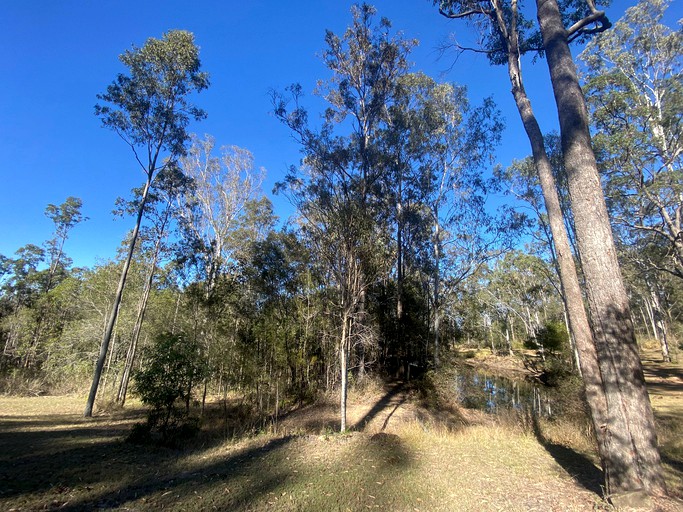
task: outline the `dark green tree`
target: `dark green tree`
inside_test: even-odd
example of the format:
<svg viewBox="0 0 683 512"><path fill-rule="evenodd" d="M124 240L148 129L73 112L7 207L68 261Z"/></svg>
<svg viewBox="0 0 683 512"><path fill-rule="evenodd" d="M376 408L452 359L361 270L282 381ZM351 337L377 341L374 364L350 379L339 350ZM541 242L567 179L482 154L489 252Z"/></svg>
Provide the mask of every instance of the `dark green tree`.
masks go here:
<svg viewBox="0 0 683 512"><path fill-rule="evenodd" d="M27 244L16 251L15 258L5 258L3 262L5 274L0 291L0 304L2 308L2 331L4 339L3 356L13 360L12 364L20 364L26 360L36 323L33 313L33 309L43 295L45 279L45 272L39 269L45 258L45 251L39 246L32 244Z"/></svg>
<svg viewBox="0 0 683 512"><path fill-rule="evenodd" d="M427 351L437 366L439 357L441 322L444 313L442 295L462 281L502 247L494 216L490 213L486 203L492 184L483 178L483 169L492 162L493 151L500 140L502 122L495 104L488 98L479 106L470 105L465 87L447 83L439 83L421 73L410 73L398 78L394 102L389 108L389 122L382 132L381 147L386 173L381 185L387 207L384 221L395 235L392 244L395 248L396 329L388 335L391 352L401 351L412 362L427 364ZM420 308L429 311L425 326L432 331L430 350L425 351L426 344L422 341L413 343L406 328L407 322L417 327ZM404 307L404 291L411 288L429 291L412 298L424 301L424 308L411 307L409 311ZM413 335L423 336L417 328Z"/></svg>
<svg viewBox="0 0 683 512"><path fill-rule="evenodd" d="M141 370L134 374L134 390L139 394L141 401L151 407L148 419L148 426L159 431L164 442L172 441L172 437L183 424L188 412L185 404L189 402L193 387L204 378L206 367L205 361L199 345L184 336L162 333L157 338Z"/></svg>
<svg viewBox="0 0 683 512"><path fill-rule="evenodd" d="M389 20L381 19L378 25L373 22L374 7L364 4L352 8L353 21L341 38L328 30L326 38L327 47L321 56L333 77L320 83L318 89L328 104L322 128L317 130L309 125L307 111L300 105L301 87L297 85L290 88L292 106L279 94L274 95L275 114L292 130L301 146L304 157L302 170L291 172L287 179L288 193L302 217L303 227L327 264L337 290L340 334L338 348L341 386L340 395L341 431L346 430L346 404L349 355L353 347L364 344L372 334L367 321L366 295L369 287L384 270L380 268L389 259L382 256L387 246L386 235L379 222L383 202L378 193L387 173L379 147L380 130L388 122L388 107L394 102L396 80L408 70L407 55L415 43L392 35Z"/></svg>

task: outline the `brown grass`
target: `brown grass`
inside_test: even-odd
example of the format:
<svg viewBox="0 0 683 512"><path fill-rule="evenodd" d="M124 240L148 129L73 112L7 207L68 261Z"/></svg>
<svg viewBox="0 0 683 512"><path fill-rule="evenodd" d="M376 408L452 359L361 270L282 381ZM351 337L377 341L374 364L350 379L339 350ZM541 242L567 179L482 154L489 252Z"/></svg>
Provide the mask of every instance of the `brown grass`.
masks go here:
<svg viewBox="0 0 683 512"><path fill-rule="evenodd" d="M120 510L201 510L350 511L369 510L426 511L521 511L610 510L601 498L600 479L590 442L580 422L541 422L536 436L527 421L514 415L493 418L482 413L461 409L447 397L437 375L423 387L371 383L349 397L349 434L334 434L338 426L336 396L285 414L259 434L236 428L248 419L249 412L233 404L213 404L206 414L202 435L182 450L127 444L123 440L133 423L145 417L139 403L86 420L81 417L84 397L0 397L0 510L90 510L100 508ZM670 484L676 492L681 492L680 419L674 404L666 405L671 421L658 414L660 433ZM677 504L673 501L658 503L659 510L676 510Z"/></svg>

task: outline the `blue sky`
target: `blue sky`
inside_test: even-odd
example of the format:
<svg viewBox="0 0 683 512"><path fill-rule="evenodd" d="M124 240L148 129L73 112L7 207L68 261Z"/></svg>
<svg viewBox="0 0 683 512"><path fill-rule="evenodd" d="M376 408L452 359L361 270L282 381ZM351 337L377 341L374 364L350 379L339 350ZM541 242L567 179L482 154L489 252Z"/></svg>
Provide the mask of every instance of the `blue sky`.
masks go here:
<svg viewBox="0 0 683 512"><path fill-rule="evenodd" d="M111 257L134 221L114 218L111 213L116 197L125 196L144 179L128 147L112 132L103 128L93 112L97 97L123 68L117 58L125 50L172 29L192 30L201 49L202 68L211 74L211 87L196 97L196 103L208 112L209 118L191 127L195 133L214 135L218 145L237 145L252 151L257 166L266 168L268 177L263 189L269 196L274 183L281 179L289 165L299 163L299 151L286 128L270 115L269 89L280 89L299 81L310 98L316 80L330 76L317 56L323 48L325 28L340 34L349 22L351 1L325 0L178 1L120 0L4 0L0 20L0 55L2 63L0 94L0 253L9 256L26 243L40 244L50 237L53 227L43 212L48 203L60 204L69 196L81 197L88 220L74 229L65 249L76 265L87 266ZM411 54L414 67L440 80L467 84L473 103L491 94L505 115L507 128L497 159L503 166L530 153L511 95L504 67L491 67L482 55L462 55L455 64L453 54L441 56L436 48L455 30L461 42L473 38L466 24L441 18L429 0L378 0L371 3L407 37L420 39L420 46ZM545 132L555 129L557 123L545 62L524 63L526 86ZM614 0L609 17L616 21L634 1ZM277 214L286 217L290 210L283 197L272 197ZM683 14L679 0L669 10L669 19L679 19Z"/></svg>

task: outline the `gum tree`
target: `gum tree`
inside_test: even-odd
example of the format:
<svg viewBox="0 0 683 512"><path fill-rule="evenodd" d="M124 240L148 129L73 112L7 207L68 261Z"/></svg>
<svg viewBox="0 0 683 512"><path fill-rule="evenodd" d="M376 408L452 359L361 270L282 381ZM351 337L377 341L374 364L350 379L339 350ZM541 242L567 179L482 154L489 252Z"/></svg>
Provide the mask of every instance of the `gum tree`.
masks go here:
<svg viewBox="0 0 683 512"><path fill-rule="evenodd" d="M662 245L667 253L663 263L652 261L652 265L683 279L683 30L674 31L660 22L669 3L662 0L645 0L628 10L612 29L593 40L579 56L588 67L586 91L596 133L594 138L601 151L602 176L610 198L608 205L616 232L625 244L643 243L651 246Z"/></svg>
<svg viewBox="0 0 683 512"><path fill-rule="evenodd" d="M205 117L205 112L190 103L189 96L208 87L208 74L200 71L199 48L195 45L193 33L176 30L167 32L161 39L149 38L141 48L134 47L121 55L120 60L128 69L127 74L120 73L104 94L98 95L101 104L96 105L95 114L102 119L102 125L114 131L131 149L145 179L136 216L136 220L122 269L119 282L103 337L84 416L91 417L102 371L117 315L148 198L157 174L185 153L185 146L188 139L186 128L191 120L199 120Z"/></svg>
<svg viewBox="0 0 683 512"><path fill-rule="evenodd" d="M205 281L205 297L208 301L215 288L219 279L234 256L234 251L244 240L235 241L233 237L250 204L261 196L261 185L265 176L265 169L254 169L254 158L250 151L236 146L224 146L220 148L220 156L214 155L215 139L207 134L202 141L193 135L191 139L192 143L186 155L180 159L180 165L184 174L192 180L192 186L188 187L180 200L181 205L179 213L182 220L183 236L194 253L193 258L197 260L196 265Z"/></svg>
<svg viewBox="0 0 683 512"><path fill-rule="evenodd" d="M644 279L647 292L646 303L654 318L654 335L661 343L663 358L669 360L666 327L659 298L661 277L652 270L664 271L682 279L683 273L683 30L674 31L660 22L669 3L662 0L644 0L628 10L612 29L593 40L579 56L588 67L586 90L595 133L594 139L600 150L601 175L609 196L608 207L617 238L630 263L640 269L638 277Z"/></svg>
<svg viewBox="0 0 683 512"><path fill-rule="evenodd" d="M604 12L598 11L590 0L586 2L588 13L567 29L557 0L537 0L537 14L559 118L561 141L580 257L585 278L586 293L607 404L607 417L603 429L609 437L609 444L602 447L608 492L616 493L643 490L652 494L667 494L658 449L653 413L646 388L626 291L618 262L604 195L591 142L587 107L579 82L575 64L569 46L572 35L584 30L599 31L610 26Z"/></svg>
<svg viewBox="0 0 683 512"><path fill-rule="evenodd" d="M301 85L290 87L291 99L274 93L275 115L289 127L300 144L304 155L302 172L294 170L287 178L287 190L303 219L304 229L322 255L337 287L340 330L338 346L341 388L340 393L341 431L346 430L346 403L349 355L353 346L368 336L366 296L369 287L381 271L381 255L388 243L378 221L384 204L376 194L387 174L379 147L380 132L388 120L388 108L395 101L396 80L408 71L407 55L415 43L391 34L389 20L383 19L377 24L373 23L374 7L365 4L352 7L353 21L341 37L329 31L325 34L327 46L322 55L325 64L332 73L331 79L320 82L318 89L329 105L325 112L323 127L318 130L310 126L307 111L300 106Z"/></svg>
<svg viewBox="0 0 683 512"><path fill-rule="evenodd" d="M79 223L88 219L81 214L82 202L80 198L70 196L61 205L48 204L45 210L45 214L54 224L53 237L44 243L47 259L49 265L44 278L43 292L34 307L34 325L29 348L24 357L24 367L34 366L36 353L44 337L44 329L51 304L50 292L68 275L67 270L72 261L64 254L64 246L71 230Z"/></svg>
<svg viewBox="0 0 683 512"><path fill-rule="evenodd" d="M578 349L587 398L596 435L608 493L626 492L643 489L652 494L666 493L656 441L653 416L645 385L629 311L628 302L619 267L588 128L587 111L569 46L569 41L606 30L610 25L604 12L597 10L592 0L563 2L562 13L556 0L536 0L539 29L520 12L518 0L451 0L438 2L441 14L451 18L482 20L487 43L483 49L494 64L507 64L513 96L531 144L533 157L539 176L557 255L563 291L566 299L570 326ZM549 160L543 144L543 137L522 82L521 57L524 53L541 50L547 58L560 124L560 136L581 264L584 271L589 308L593 322L591 331L585 310Z"/></svg>

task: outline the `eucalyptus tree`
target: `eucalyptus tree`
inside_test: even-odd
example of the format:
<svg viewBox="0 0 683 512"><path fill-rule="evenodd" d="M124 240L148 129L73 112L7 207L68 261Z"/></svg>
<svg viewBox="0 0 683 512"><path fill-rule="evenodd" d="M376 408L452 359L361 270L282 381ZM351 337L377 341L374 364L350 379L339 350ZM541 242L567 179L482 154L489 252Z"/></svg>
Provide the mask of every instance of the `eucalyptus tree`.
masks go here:
<svg viewBox="0 0 683 512"><path fill-rule="evenodd" d="M529 157L519 161L515 161L507 168L496 169L496 177L506 189L506 194L515 198L519 204L507 208L514 209L527 220L527 232L533 241L528 246L529 250L543 259L552 263L549 269L548 281L558 292L562 300L567 328L570 332L570 341L579 373L581 369L577 347L569 325L569 312L570 302L564 292L561 270L558 259L552 231L546 210L543 194L533 158ZM570 246L580 272L573 220L560 148L559 135L551 134L545 137L546 149L556 186L559 204Z"/></svg>
<svg viewBox="0 0 683 512"><path fill-rule="evenodd" d="M654 419L645 383L625 288L617 259L608 213L600 183L596 160L591 144L587 107L579 83L575 65L569 47L569 38L584 31L601 31L610 26L605 13L596 9L592 2L587 2L587 14L567 29L556 0L537 0L538 18L557 107L565 166L572 203L577 240L586 286L586 291L608 404L608 425L613 441L608 453L607 480L609 490L626 492L641 488L651 494L667 494L656 439ZM617 438L623 439L623 444L613 442Z"/></svg>
<svg viewBox="0 0 683 512"><path fill-rule="evenodd" d="M2 291L4 296L13 298L13 303L24 306L31 306L43 290L44 286L44 274L39 268L45 259L45 253L44 249L34 244L27 244L18 249L15 253L16 258L7 258L5 263L7 277L4 282Z"/></svg>
<svg viewBox="0 0 683 512"><path fill-rule="evenodd" d="M32 316L32 309L39 299L44 289L44 272L39 268L45 260L45 253L44 249L34 244L28 244L15 251L15 258L5 258L3 263L5 276L0 291L0 298L2 302L3 315L1 327L4 335L5 341L3 352L4 356L21 361L27 352L26 347L30 345L31 333L35 325Z"/></svg>
<svg viewBox="0 0 683 512"><path fill-rule="evenodd" d="M653 254L653 246L645 247L641 245L620 247L620 258L624 268L627 285L632 298L635 294L643 319L643 323L647 330L652 329L652 337L659 343L663 360L671 363L671 353L669 341L669 323L665 310L675 305L669 302L670 297L667 291L667 281L673 280L678 282L678 278L668 273L658 272L651 262L662 259L660 255Z"/></svg>
<svg viewBox="0 0 683 512"><path fill-rule="evenodd" d="M365 4L352 7L353 21L341 38L328 30L325 39L328 47L322 53L323 61L332 74L330 79L320 82L318 92L328 103L322 127L318 129L310 127L306 110L300 104L302 94L301 85L289 87L290 99L276 93L273 98L276 116L291 129L301 146L304 157L301 170L293 169L287 178L286 188L302 219L304 233L308 234L328 266L338 292L340 331L338 347L341 386L340 395L341 430L346 430L346 403L349 355L353 344L368 334L366 299L368 288L380 273L385 273L387 239L379 223L382 200L377 193L387 172L378 145L380 131L388 122L388 107L394 100L396 80L408 70L407 55L415 43L390 34L390 22L383 18L378 25L373 24L374 8Z"/></svg>
<svg viewBox="0 0 683 512"><path fill-rule="evenodd" d="M604 12L597 9L592 0L565 2L561 11L557 0L536 0L536 11L539 30L529 31L534 24L522 16L517 0L484 2L476 0L439 1L441 14L454 18L483 18L487 28L487 50L492 63L506 63L518 109L532 146L532 151L543 189L562 274L562 284L570 305L569 320L578 347L585 387L605 475L606 487L610 494L644 489L651 494L666 494L657 445L653 414L647 393L630 315L627 297L619 267L589 131L587 109L579 84L575 66L569 47L570 42L607 29L610 23ZM594 328L591 336L572 259L540 130L523 87L520 62L521 54L534 49L541 50L547 59L559 119L561 140L588 303Z"/></svg>
<svg viewBox="0 0 683 512"><path fill-rule="evenodd" d="M157 176L156 183L147 200L146 216L150 225L146 233L142 229L140 233L141 245L149 245L149 261L143 288L138 304L135 323L132 331L116 399L121 405L125 403L129 382L138 349L138 343L155 277L157 273L159 261L164 255L168 255L171 250L167 242L174 218L178 216L177 198L189 186L189 179L175 166L166 166ZM138 207L139 193L136 198L126 204L128 211L136 211Z"/></svg>
<svg viewBox="0 0 683 512"><path fill-rule="evenodd" d="M120 60L128 69L128 74L119 74L103 95L97 95L102 104L95 105L95 114L102 119L102 125L114 131L131 149L145 179L139 203L135 224L122 270L115 298L103 336L84 415L91 416L101 375L108 349L148 198L158 173L185 153L185 147L188 137L186 129L191 119L198 120L205 117L205 112L190 103L189 96L208 87L208 75L200 70L199 50L191 32L177 30L167 32L162 39L149 38L141 48L134 47L121 55Z"/></svg>
<svg viewBox="0 0 683 512"><path fill-rule="evenodd" d="M504 324L506 342L508 351L512 352L512 344L516 341L515 320L521 322L527 340L543 354L544 348L538 339L538 333L547 325L560 320L558 295L557 290L548 279L549 270L547 262L535 256L514 251L505 254L485 276L486 282L483 288L484 302L488 303L493 310L497 312L500 319Z"/></svg>
<svg viewBox="0 0 683 512"><path fill-rule="evenodd" d="M60 205L48 204L44 213L54 222L55 230L52 238L46 242L47 253L50 259L49 264L47 280L44 291L49 292L55 284L55 278L57 274L64 266L64 245L68 237L71 230L78 224L88 219L81 214L82 200L76 197L70 196Z"/></svg>
<svg viewBox="0 0 683 512"><path fill-rule="evenodd" d="M42 271L43 291L33 308L34 325L29 346L26 351L23 365L27 367L35 365L35 356L39 346L42 342L44 323L51 307L50 302L50 291L68 276L67 268L71 265L71 260L64 253L64 246L71 230L79 223L88 219L81 214L82 202L80 198L70 196L60 205L48 204L45 210L45 215L54 223L54 230L52 238L46 241L44 245L48 267L46 271Z"/></svg>
<svg viewBox="0 0 683 512"><path fill-rule="evenodd" d="M521 67L523 55L540 47L540 36L531 30L534 25L519 10L517 1L494 0L490 3L468 0L452 1L439 1L439 12L444 16L455 19L474 19L483 22L481 29L485 35L483 50L492 64L506 64L513 97L532 150L532 157L542 192L544 204L559 270L562 289L566 301L569 325L579 353L582 373L596 435L601 436L600 425L605 424L603 413L607 408L598 359L590 326L584 306L576 268L552 171L552 165L544 144L543 134L525 89Z"/></svg>
<svg viewBox="0 0 683 512"><path fill-rule="evenodd" d="M514 160L508 168L498 167L495 171L495 178L503 188L505 194L516 199L515 203L505 207L515 210L527 220L529 231L535 243L546 257L551 256L559 279L560 273L555 252L555 245L553 241L553 235L546 210L543 193L533 157L529 156L521 160ZM574 225L570 203L560 145L559 134L552 133L544 137L547 156L549 160L559 202L559 205L572 253L578 258ZM575 262L580 265L579 261Z"/></svg>
<svg viewBox="0 0 683 512"><path fill-rule="evenodd" d="M496 251L492 250L498 241L492 216L486 211L486 199L489 185L481 174L486 165L492 163L493 152L500 139L502 124L499 113L490 98L475 108L469 104L465 87L436 81L420 73L406 74L397 81L396 100L389 110L390 122L386 130L384 151L388 159L389 179L385 180L386 196L392 200L396 227L398 316L400 322L402 284L407 260L420 265L420 271L428 274L432 320L434 364L438 365L440 324L442 313L441 290L445 282L455 287Z"/></svg>
<svg viewBox="0 0 683 512"><path fill-rule="evenodd" d="M258 378L261 382L261 390L270 386L270 392L275 391L275 400L289 392L301 400L312 387L310 365L311 356L319 351L317 336L311 332L312 314L301 307L304 302L310 303L313 283L311 255L294 231L272 231L262 240L256 240L248 244L247 250L240 255L240 267L252 315L250 333L256 340L257 351L250 350L259 360L257 364L262 370ZM314 313L321 314L320 308L316 305Z"/></svg>
<svg viewBox="0 0 683 512"><path fill-rule="evenodd" d="M183 234L186 244L193 248L195 264L204 280L207 298L210 296L219 278L234 257L234 252L243 241L237 241L232 238L234 233L240 226L241 218L246 214L251 202L259 199L265 172L263 169L255 169L253 155L248 150L234 146L225 146L220 148L220 156L214 155L215 139L207 134L202 141L193 135L191 145L187 153L180 160L180 165L184 174L191 180L191 184L179 200Z"/></svg>
<svg viewBox="0 0 683 512"><path fill-rule="evenodd" d="M600 35L590 42L580 56L588 69L585 88L595 130L594 140L599 148L603 179L609 199L608 206L617 235L628 245L640 240L666 244L670 256L661 268L683 279L683 30L673 30L661 23L669 3L664 0L643 0L628 10L612 29ZM660 262L653 260L650 265L660 266Z"/></svg>
<svg viewBox="0 0 683 512"><path fill-rule="evenodd" d="M180 167L191 182L177 200L181 235L179 259L184 269L193 278L192 293L186 294L191 301L193 316L193 327L188 331L203 348L212 371L206 375L205 390L208 384L208 378L219 372L222 380L225 361L235 358L234 348L237 335L237 320L243 316L240 311L243 297L239 288L240 270L238 266L238 254L251 243L261 238L274 221L270 202L262 196L261 185L265 175L265 169L255 168L253 155L248 150L235 146L216 147L215 139L207 134L202 140L192 134L189 150L180 160Z"/></svg>

